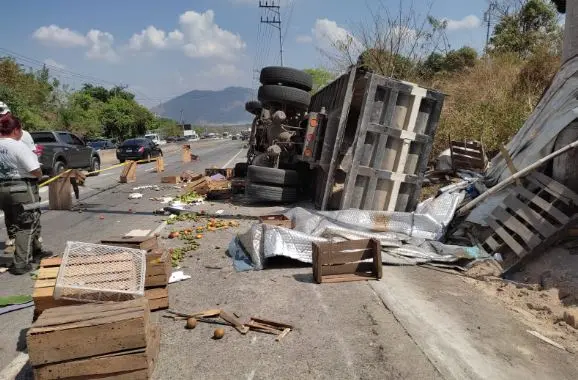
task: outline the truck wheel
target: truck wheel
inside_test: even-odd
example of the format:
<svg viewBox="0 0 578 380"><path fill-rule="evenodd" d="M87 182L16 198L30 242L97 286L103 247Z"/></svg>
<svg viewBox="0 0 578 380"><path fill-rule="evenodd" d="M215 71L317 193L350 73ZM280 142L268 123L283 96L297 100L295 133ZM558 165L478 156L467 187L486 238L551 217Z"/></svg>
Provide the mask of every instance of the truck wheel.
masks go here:
<svg viewBox="0 0 578 380"><path fill-rule="evenodd" d="M94 173L90 175L93 176L97 176L101 173L95 171L99 171L100 169L100 162L99 158L95 157L93 157L91 161L90 172L95 172L97 173Z"/></svg>
<svg viewBox="0 0 578 380"><path fill-rule="evenodd" d="M247 182L245 194L250 202L275 202L292 203L297 201L297 189L293 187L289 187L271 186Z"/></svg>
<svg viewBox="0 0 578 380"><path fill-rule="evenodd" d="M265 105L272 103L282 104L305 110L309 106L311 99L311 95L306 91L295 88L276 85L262 85L258 91L258 99Z"/></svg>
<svg viewBox="0 0 578 380"><path fill-rule="evenodd" d="M239 163L235 164L234 171L235 178L236 177L243 178L247 176L248 166L248 164L244 162Z"/></svg>
<svg viewBox="0 0 578 380"><path fill-rule="evenodd" d="M252 165L247 168L247 180L254 183L290 186L297 186L299 183L299 179L298 172L293 170L287 170L265 167Z"/></svg>
<svg viewBox="0 0 578 380"><path fill-rule="evenodd" d="M260 78L260 82L265 85L276 85L280 84L286 86L297 88L308 92L311 91L313 83L312 76L303 71L286 67L270 66L272 67L266 67L261 70Z"/></svg>
<svg viewBox="0 0 578 380"><path fill-rule="evenodd" d="M53 168L53 175L57 175L61 173L66 170L66 164L62 161L56 161Z"/></svg>
<svg viewBox="0 0 578 380"><path fill-rule="evenodd" d="M248 101L247 103L246 101L245 107L246 111L256 116L257 116L261 113L262 107L262 106L261 102L257 101Z"/></svg>

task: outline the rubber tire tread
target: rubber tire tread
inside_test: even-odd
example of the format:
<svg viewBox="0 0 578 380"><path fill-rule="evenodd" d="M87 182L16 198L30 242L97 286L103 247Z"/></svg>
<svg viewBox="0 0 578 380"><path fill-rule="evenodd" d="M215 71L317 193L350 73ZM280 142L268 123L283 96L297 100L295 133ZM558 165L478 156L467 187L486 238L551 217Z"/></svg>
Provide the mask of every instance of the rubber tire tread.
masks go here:
<svg viewBox="0 0 578 380"><path fill-rule="evenodd" d="M96 159L99 163L99 170L101 164L100 159L96 157L92 157L91 160L91 164L90 171L94 171L94 165L93 163ZM91 174L90 176L96 176L100 175L100 172L96 172L98 173Z"/></svg>
<svg viewBox="0 0 578 380"><path fill-rule="evenodd" d="M273 66L262 68L260 75L260 82L264 85L276 85L281 84L285 86L297 88L306 91L311 91L313 84L313 78L307 73L297 69L285 67Z"/></svg>
<svg viewBox="0 0 578 380"><path fill-rule="evenodd" d="M249 165L245 162L242 162L235 164L234 171L235 177L242 178L246 177L247 175L248 167Z"/></svg>
<svg viewBox="0 0 578 380"><path fill-rule="evenodd" d="M270 186L248 182L246 184L246 195L251 202L272 202L293 203L297 201L297 189L293 187Z"/></svg>
<svg viewBox="0 0 578 380"><path fill-rule="evenodd" d="M249 101L245 103L245 110L250 113L254 115L258 115L261 111L263 107L261 102L259 101Z"/></svg>
<svg viewBox="0 0 578 380"><path fill-rule="evenodd" d="M288 186L299 186L299 176L297 171L293 170L288 170L265 167L261 166L252 165L247 168L247 180L252 183L273 185Z"/></svg>
<svg viewBox="0 0 578 380"><path fill-rule="evenodd" d="M258 91L258 98L265 106L268 103L279 103L301 109L307 109L311 101L311 95L306 91L295 88L276 85L262 85Z"/></svg>

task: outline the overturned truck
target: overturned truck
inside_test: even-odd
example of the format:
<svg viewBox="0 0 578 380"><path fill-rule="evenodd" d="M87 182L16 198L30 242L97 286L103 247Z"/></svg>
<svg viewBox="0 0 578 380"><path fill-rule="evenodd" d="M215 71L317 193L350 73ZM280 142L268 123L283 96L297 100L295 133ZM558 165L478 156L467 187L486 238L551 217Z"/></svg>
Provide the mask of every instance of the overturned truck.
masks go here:
<svg viewBox="0 0 578 380"><path fill-rule="evenodd" d="M311 96L312 80L306 72L284 67L266 67L261 71L258 101L246 102L246 110L255 116L252 124L246 168L246 194L249 200L257 202L293 202L299 199L311 198L321 210L354 208L368 210L413 211L417 205L444 99L443 93L420 87L414 84L389 78L370 72L359 66L352 66L347 72Z"/></svg>

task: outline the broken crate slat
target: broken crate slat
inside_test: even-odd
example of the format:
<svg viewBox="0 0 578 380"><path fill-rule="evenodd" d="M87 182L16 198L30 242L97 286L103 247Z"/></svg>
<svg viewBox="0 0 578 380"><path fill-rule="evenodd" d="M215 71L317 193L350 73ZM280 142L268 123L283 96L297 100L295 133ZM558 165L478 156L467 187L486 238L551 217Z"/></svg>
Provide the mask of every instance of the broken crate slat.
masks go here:
<svg viewBox="0 0 578 380"><path fill-rule="evenodd" d="M517 186L514 191L521 195L522 197L526 199L530 202L538 206L545 212L555 219L561 224L565 224L569 221L569 217L555 207L550 203L542 198L541 198L539 194L535 194L523 187Z"/></svg>
<svg viewBox="0 0 578 380"><path fill-rule="evenodd" d="M527 253L525 249L511 236L509 232L504 229L491 215L486 220L487 223L498 236L515 252L517 256L522 257Z"/></svg>
<svg viewBox="0 0 578 380"><path fill-rule="evenodd" d="M527 246L531 249L535 248L542 240L534 233L536 232L531 231L513 215L509 214L505 209L499 206L492 211L492 215L503 223L505 227L514 232L524 241Z"/></svg>
<svg viewBox="0 0 578 380"><path fill-rule="evenodd" d="M106 245L123 247L139 249L150 251L154 249L158 248L158 238L155 236L115 236L100 240L102 245Z"/></svg>
<svg viewBox="0 0 578 380"><path fill-rule="evenodd" d="M317 283L359 280L366 280L370 278L380 279L382 277L381 246L379 242L375 239L362 239L335 243L313 243L313 274L314 278ZM369 261L363 264L364 259Z"/></svg>
<svg viewBox="0 0 578 380"><path fill-rule="evenodd" d="M578 195L563 185L551 178L541 173L537 172L533 172L528 176L528 180L541 187L546 189L553 195L565 203L569 204L568 200L572 201L576 207L578 204Z"/></svg>
<svg viewBox="0 0 578 380"><path fill-rule="evenodd" d="M536 231L541 235L545 237L552 235L556 232L556 228L550 223L531 208L527 205L520 201L516 196L516 194L510 194L504 201L504 206L510 209L526 221L529 225L533 226Z"/></svg>

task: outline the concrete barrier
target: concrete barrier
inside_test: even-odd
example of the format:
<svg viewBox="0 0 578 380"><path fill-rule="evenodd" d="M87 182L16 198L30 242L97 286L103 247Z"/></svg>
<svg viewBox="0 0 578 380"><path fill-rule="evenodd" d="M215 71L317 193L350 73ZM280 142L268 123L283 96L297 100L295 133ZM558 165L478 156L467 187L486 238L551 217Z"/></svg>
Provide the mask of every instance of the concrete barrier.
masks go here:
<svg viewBox="0 0 578 380"><path fill-rule="evenodd" d="M100 150L99 152L101 163L101 167L103 167L118 163L118 160L116 156L116 150L114 149L108 149L106 150Z"/></svg>

